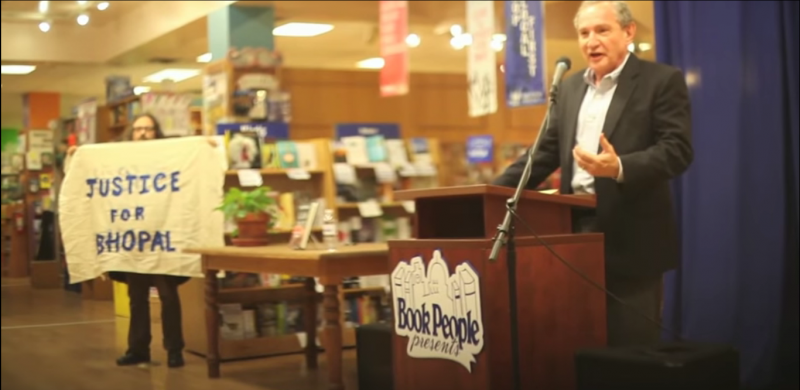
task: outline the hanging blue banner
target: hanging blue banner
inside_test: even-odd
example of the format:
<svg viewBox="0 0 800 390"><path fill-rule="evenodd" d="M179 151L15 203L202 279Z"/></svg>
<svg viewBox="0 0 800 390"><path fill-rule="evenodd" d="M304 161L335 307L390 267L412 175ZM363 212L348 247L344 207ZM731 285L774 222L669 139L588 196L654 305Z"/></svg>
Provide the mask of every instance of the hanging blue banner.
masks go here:
<svg viewBox="0 0 800 390"><path fill-rule="evenodd" d="M251 123L240 123L218 124L216 131L217 135L225 135L226 133L249 132L257 132L262 140L270 139L279 140L285 140L289 139L289 124L282 122L255 122Z"/></svg>
<svg viewBox="0 0 800 390"><path fill-rule="evenodd" d="M342 123L336 125L335 130L336 139L340 139L344 137L359 136L368 137L366 136L381 135L385 139L400 139L400 125L395 123Z"/></svg>
<svg viewBox="0 0 800 390"><path fill-rule="evenodd" d="M506 88L506 99L508 107L517 107L544 104L546 101L544 56L545 48L544 44L543 1L505 1L505 19L507 24L504 67Z"/></svg>
<svg viewBox="0 0 800 390"><path fill-rule="evenodd" d="M466 146L467 160L469 164L488 163L493 163L494 159L493 152L494 148L493 137L490 135L481 135L479 136L472 136L467 139Z"/></svg>

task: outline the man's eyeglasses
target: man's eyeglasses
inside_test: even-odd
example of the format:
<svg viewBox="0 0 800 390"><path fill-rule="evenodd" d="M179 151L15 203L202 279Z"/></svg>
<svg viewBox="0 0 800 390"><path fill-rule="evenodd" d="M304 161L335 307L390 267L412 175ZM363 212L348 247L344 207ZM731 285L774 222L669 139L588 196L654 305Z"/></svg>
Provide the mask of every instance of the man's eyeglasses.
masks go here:
<svg viewBox="0 0 800 390"><path fill-rule="evenodd" d="M155 128L150 126L141 126L137 127L133 127L132 130L134 132L150 132L155 131Z"/></svg>

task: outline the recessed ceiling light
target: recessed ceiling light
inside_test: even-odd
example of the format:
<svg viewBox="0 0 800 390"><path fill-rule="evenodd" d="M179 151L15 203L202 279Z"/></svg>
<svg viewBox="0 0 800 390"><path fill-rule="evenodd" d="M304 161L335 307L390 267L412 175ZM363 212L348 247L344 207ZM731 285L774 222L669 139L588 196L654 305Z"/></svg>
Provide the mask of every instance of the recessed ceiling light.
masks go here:
<svg viewBox="0 0 800 390"><path fill-rule="evenodd" d="M32 72L36 69L36 66L30 65L0 65L0 73L6 75L24 75L28 74Z"/></svg>
<svg viewBox="0 0 800 390"><path fill-rule="evenodd" d="M200 74L200 70L196 69L166 69L145 77L142 81L149 83L160 83L164 81L170 80L176 83L183 81L196 76Z"/></svg>
<svg viewBox="0 0 800 390"><path fill-rule="evenodd" d="M212 53L209 52L201 55L196 58L196 61L200 63L206 63L211 62L212 58Z"/></svg>
<svg viewBox="0 0 800 390"><path fill-rule="evenodd" d="M359 68L366 69L379 69L383 68L384 64L384 59L380 57L371 58L360 61L355 65Z"/></svg>
<svg viewBox="0 0 800 390"><path fill-rule="evenodd" d="M106 10L109 6L110 5L109 2L101 2L97 4L97 9L101 11Z"/></svg>
<svg viewBox="0 0 800 390"><path fill-rule="evenodd" d="M84 26L88 24L89 22L89 16L86 14L82 14L77 17L77 23L82 26Z"/></svg>
<svg viewBox="0 0 800 390"><path fill-rule="evenodd" d="M273 29L273 36L300 37L312 37L326 33L332 30L335 26L328 24L304 23L288 23Z"/></svg>
<svg viewBox="0 0 800 390"><path fill-rule="evenodd" d="M50 23L46 21L42 21L39 25L39 29L43 32L47 32L51 29L51 25Z"/></svg>
<svg viewBox="0 0 800 390"><path fill-rule="evenodd" d="M421 38L416 34L411 33L407 36L405 40L406 44L410 47L414 48L419 46L421 42Z"/></svg>
<svg viewBox="0 0 800 390"><path fill-rule="evenodd" d="M48 11L49 7L49 1L40 1L38 5L38 9L40 13L45 13Z"/></svg>

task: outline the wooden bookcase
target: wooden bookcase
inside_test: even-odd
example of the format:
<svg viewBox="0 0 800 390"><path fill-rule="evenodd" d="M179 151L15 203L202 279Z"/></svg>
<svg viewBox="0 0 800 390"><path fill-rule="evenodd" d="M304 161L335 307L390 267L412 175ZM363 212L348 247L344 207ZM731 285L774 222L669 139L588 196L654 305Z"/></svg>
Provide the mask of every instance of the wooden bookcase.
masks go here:
<svg viewBox="0 0 800 390"><path fill-rule="evenodd" d="M292 141L312 142L316 146L318 168L310 171L310 179L301 181L291 180L284 169L261 169L264 184L279 192L301 190L325 199L325 208L333 208L339 221L359 214L358 203L337 203L336 184L333 172L333 161L332 138L304 139L292 136ZM210 135L215 133L214 124L221 120L244 122L248 120L234 115L233 103L237 81L243 76L250 74L272 75L280 80L280 69L260 68L236 68L226 59L207 65L203 76L225 87L216 93L224 98L215 103L207 102L202 115L204 134ZM219 338L220 357L222 361L302 352L305 343L314 341L305 339L302 335L293 333L275 336L263 336L238 340ZM203 279L192 279L180 288L186 350L201 355L207 354L207 340L205 326L205 288ZM302 283L291 283L273 287L262 286L245 288L219 288L220 304L240 304L247 307L269 302L300 301L304 298L305 291ZM362 295L381 296L386 294L382 287L340 288L340 304L343 309L341 318L344 348L355 346L355 328L346 326L346 302L350 297ZM410 217L413 224L413 215L408 213L401 202L394 202L390 192L381 203L384 215ZM437 140L429 138L428 143L433 165L439 173L439 145ZM292 233L288 230L271 231L272 242L288 242ZM399 188L419 188L419 177L400 178ZM237 172L233 170L227 173L226 188L238 185ZM373 166L356 167L359 176L375 175ZM325 348L324 332L318 331L320 346ZM440 175L427 181L438 187ZM152 302L153 312L157 312L158 302L156 297ZM315 235L320 233L317 227Z"/></svg>
<svg viewBox="0 0 800 390"><path fill-rule="evenodd" d="M284 169L261 169L264 184L279 192L302 191L325 200L325 205L333 205L335 201L335 189L332 173L332 157L329 139L304 140L313 144L317 154L318 169L308 170L310 178L306 180L292 180ZM186 350L204 356L207 352L207 344L206 331L204 326L205 306L204 280L198 278L193 278L180 288ZM233 340L220 339L220 349L221 359L228 360L302 352L302 338L295 334L282 335ZM249 306L266 302L298 301L303 299L304 292L302 284L285 284L277 287L221 288L219 292L221 303L235 303ZM291 230L270 230L270 240L275 243L289 242ZM237 171L231 170L226 173L226 189L239 185ZM344 345L354 345L355 337L353 329L343 329ZM156 297L151 303L151 308L159 305ZM353 292L343 291L342 296ZM314 234L319 235L318 228Z"/></svg>

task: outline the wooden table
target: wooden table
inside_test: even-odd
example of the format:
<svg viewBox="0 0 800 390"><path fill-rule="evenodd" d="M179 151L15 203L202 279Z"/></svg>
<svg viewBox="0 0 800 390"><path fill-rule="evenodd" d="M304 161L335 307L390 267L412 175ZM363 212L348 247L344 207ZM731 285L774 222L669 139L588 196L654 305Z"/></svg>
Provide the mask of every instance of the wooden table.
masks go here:
<svg viewBox="0 0 800 390"><path fill-rule="evenodd" d="M208 377L216 378L220 377L219 337L218 282L217 275L220 270L238 272L287 274L297 276L318 277L320 282L324 286L323 299L326 344L325 349L329 373L329 390L344 390L342 375L342 341L341 314L339 302L339 290L343 279L348 277L389 274L388 246L383 242L341 247L335 251L311 249L295 250L286 245L259 247L229 247L186 249L187 253L201 254L203 271L205 276L206 326L208 348L207 359ZM305 330L307 334L306 359L309 368L317 368L316 327L316 295L314 291L314 280L309 278L307 283L308 297L305 308Z"/></svg>

